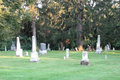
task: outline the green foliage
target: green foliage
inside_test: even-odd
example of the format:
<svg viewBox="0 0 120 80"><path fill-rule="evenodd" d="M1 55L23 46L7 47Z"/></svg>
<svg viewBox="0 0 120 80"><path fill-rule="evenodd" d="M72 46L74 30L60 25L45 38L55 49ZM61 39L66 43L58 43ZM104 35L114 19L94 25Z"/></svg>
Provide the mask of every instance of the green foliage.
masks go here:
<svg viewBox="0 0 120 80"><path fill-rule="evenodd" d="M9 41L13 40L15 41L17 36L20 36L25 38L21 40L21 43L24 49L30 49L32 45L27 45L32 43L29 39L32 37L32 19L36 17L34 16L39 16L39 20L35 20L36 26L37 42L38 46L40 42L50 43L53 49L58 49L58 43L63 42L65 46L70 48L75 47L76 47L77 43L76 44L77 39L77 35L78 33L82 33L83 43L84 41L83 45L86 46L92 44L96 45L96 43L97 35L100 34L101 36L101 45L103 46L111 42L112 46L117 46L117 48L119 44L120 30L120 19L119 8L117 8L114 4L119 2L117 2L111 3L111 0L95 0L93 1L97 3L95 6L92 4L87 0L82 0L79 4L78 0L52 0L48 3L49 0L45 0L41 2L44 4L42 9L37 8L33 7L37 0L10 0L11 1L5 0L1 0L0 3L0 13L1 11L0 18L0 40L1 40L0 44L4 47ZM26 6L27 6L31 7L30 8L27 12L24 8L21 8L21 5L26 1ZM78 32L76 29L78 23L82 24L82 31ZM70 43L69 45L65 43L65 39L69 39ZM79 17L76 15L80 14L80 16ZM87 38L90 41L86 41ZM29 46L28 48L26 47Z"/></svg>

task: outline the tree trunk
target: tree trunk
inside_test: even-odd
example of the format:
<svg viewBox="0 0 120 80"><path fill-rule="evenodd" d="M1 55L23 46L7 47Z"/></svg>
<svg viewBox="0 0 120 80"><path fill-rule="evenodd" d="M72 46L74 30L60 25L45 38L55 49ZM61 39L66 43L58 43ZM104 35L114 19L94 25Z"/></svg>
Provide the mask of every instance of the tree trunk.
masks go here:
<svg viewBox="0 0 120 80"><path fill-rule="evenodd" d="M63 50L64 44L63 46L63 42L60 42L60 50Z"/></svg>
<svg viewBox="0 0 120 80"><path fill-rule="evenodd" d="M77 17L78 22L77 29L77 45L78 51L84 51L83 47L82 36L82 25L80 24L81 18L81 14L79 13ZM80 0L77 1L80 3Z"/></svg>

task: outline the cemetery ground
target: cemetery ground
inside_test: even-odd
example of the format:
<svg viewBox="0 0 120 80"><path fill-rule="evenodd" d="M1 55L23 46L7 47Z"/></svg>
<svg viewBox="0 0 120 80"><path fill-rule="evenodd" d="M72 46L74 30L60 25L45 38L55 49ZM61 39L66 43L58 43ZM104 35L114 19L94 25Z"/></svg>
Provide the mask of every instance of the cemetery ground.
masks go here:
<svg viewBox="0 0 120 80"><path fill-rule="evenodd" d="M66 55L66 51L49 51L48 50L47 55L39 55L40 60L41 61L36 63L34 62L30 62L30 52L32 51L27 51L29 52L29 56L20 57L16 57L14 51L0 51L0 80L119 80L120 78L120 51L116 50L117 51L111 51L113 50L106 52L103 51L102 54L96 54L95 51L89 52L88 53L88 58L90 61L90 66L80 65L80 63L82 59L82 52L69 51L69 59L65 59L64 61L63 57ZM107 59L105 59L105 55L107 55Z"/></svg>

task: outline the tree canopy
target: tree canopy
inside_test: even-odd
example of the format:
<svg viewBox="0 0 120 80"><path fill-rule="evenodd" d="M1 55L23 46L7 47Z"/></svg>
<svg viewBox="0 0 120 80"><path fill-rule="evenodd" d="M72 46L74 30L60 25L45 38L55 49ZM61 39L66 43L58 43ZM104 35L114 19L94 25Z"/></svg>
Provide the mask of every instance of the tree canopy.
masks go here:
<svg viewBox="0 0 120 80"><path fill-rule="evenodd" d="M34 15L35 21L36 32L37 42L38 47L40 42L51 43L51 48L54 49L58 49L61 45L61 41L63 46L70 48L76 47L78 43L77 42L77 34L81 35L81 39L83 43L83 47L86 48L88 44L89 45L93 46L95 48L96 45L97 35L101 35L101 46L105 47L104 46L109 43L113 47L120 48L120 16L119 12L120 10L119 5L120 3L116 1L108 0L41 0L42 4L42 8L37 8L35 5L37 1L38 0L0 0L0 40L1 40L0 44L4 46L5 44L6 46L9 41L15 41L17 36L20 36L21 40L21 44L22 44L24 49L31 49L32 26L32 20ZM78 27L78 23L80 23L82 30L78 30L77 25Z"/></svg>

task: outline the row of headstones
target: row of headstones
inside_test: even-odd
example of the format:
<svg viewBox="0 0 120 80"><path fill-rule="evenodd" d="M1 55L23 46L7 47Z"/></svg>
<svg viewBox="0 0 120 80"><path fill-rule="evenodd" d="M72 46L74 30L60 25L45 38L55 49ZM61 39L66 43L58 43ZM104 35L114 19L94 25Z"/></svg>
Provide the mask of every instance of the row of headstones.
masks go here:
<svg viewBox="0 0 120 80"><path fill-rule="evenodd" d="M38 58L38 54L36 50L36 43L35 38L36 37L32 36L32 48L31 57L30 61L33 62L39 62L41 60ZM19 37L17 37L17 43L16 56L19 57L23 57L23 50L21 49ZM49 49L50 45L49 43L48 45L48 49L46 50L46 44L44 43L40 43L40 48L39 53L40 55L45 54L47 54L47 51L48 50L50 50L50 47ZM11 50L14 50L15 48L15 46L13 42L12 43ZM25 52L25 56L28 56L28 52Z"/></svg>
<svg viewBox="0 0 120 80"><path fill-rule="evenodd" d="M46 44L44 43L40 43L40 50L46 50L50 50L50 45L49 43L47 49L46 48ZM13 41L12 40L11 51L14 51L16 48ZM7 51L6 45L5 47L5 51ZM18 38L19 38L19 37L18 36Z"/></svg>

